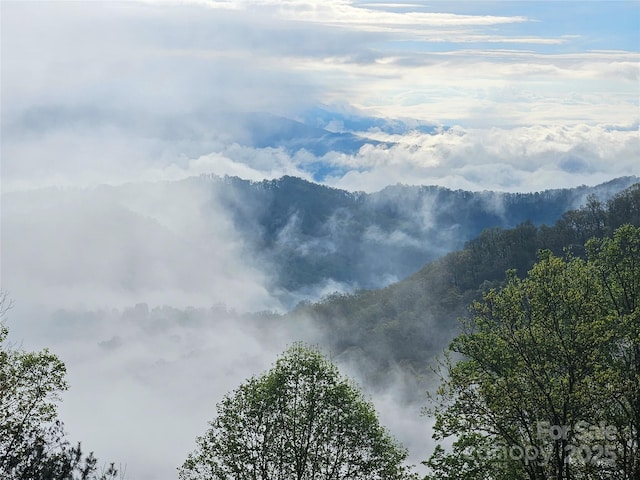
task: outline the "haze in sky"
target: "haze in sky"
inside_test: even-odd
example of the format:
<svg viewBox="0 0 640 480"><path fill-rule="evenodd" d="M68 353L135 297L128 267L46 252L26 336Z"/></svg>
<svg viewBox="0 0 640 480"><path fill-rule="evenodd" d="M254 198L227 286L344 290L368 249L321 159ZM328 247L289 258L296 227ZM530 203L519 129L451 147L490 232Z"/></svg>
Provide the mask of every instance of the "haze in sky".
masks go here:
<svg viewBox="0 0 640 480"><path fill-rule="evenodd" d="M348 190L377 191L390 184L430 184L474 190L532 191L605 182L615 177L639 174L640 10L636 1L509 2L296 0L179 1L1 2L1 170L2 202L1 285L16 302L8 320L13 340L30 349L48 347L67 363L71 388L65 395L61 414L72 436L102 459L126 463L129 479L170 479L215 411L215 402L249 376L266 370L290 341L314 338L313 326L301 326L298 339L275 332L269 339L260 336L231 313L280 308L270 293L272 274L245 251L243 238L208 191L193 188L172 196L163 182L201 174L232 175L254 180L292 175ZM410 448L413 462L427 459L431 438L430 421L419 416L420 405L399 405L393 391L373 398L385 424ZM305 135L325 135L329 131L345 141L320 153ZM283 134L295 137L297 148L283 144ZM112 191L100 185L127 185Z"/></svg>

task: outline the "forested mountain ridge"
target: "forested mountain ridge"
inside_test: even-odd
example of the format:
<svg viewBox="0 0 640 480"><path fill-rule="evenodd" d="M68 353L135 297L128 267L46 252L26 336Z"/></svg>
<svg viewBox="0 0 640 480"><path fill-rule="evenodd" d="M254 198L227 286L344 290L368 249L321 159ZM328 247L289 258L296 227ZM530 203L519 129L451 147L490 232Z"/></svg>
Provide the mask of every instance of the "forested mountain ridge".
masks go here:
<svg viewBox="0 0 640 480"><path fill-rule="evenodd" d="M588 238L610 236L615 229L624 224L640 225L640 183L636 183L604 203L592 196L582 208L566 212L553 226L536 226L531 222L525 222L512 229L493 228L485 230L462 248L428 264L415 274L402 281L379 290L367 290L349 294L334 294L317 303L302 303L285 318L294 323L303 318L311 318L321 331L322 339L320 343L328 346L338 357L355 363L373 385L384 386L392 377L398 367L418 378L428 374L434 359L459 331L458 318L465 316L469 305L489 289L503 285L508 269L523 277L536 261L539 250L547 249L557 255L584 255L583 245Z"/></svg>
<svg viewBox="0 0 640 480"><path fill-rule="evenodd" d="M238 300L228 306L246 311L272 308L275 303L288 310L304 299L316 300L333 291L349 292L359 289L381 288L417 272L423 265L459 248L488 227L511 228L528 219L535 225L553 224L565 211L583 204L589 194L596 194L604 201L638 180L635 176L621 178L596 186L523 194L456 191L441 187L395 185L373 193L344 191L292 177L254 182L233 177L199 176L177 181L132 183L121 185L2 193L4 245L13 245L13 254L5 257L4 271L14 271L26 295L33 295L34 278L52 278L61 270L69 273L61 283L71 289L95 285L106 291L132 291L131 302L177 303L169 298L188 291L198 306L210 301L209 287L219 281L215 272L230 270L240 289L250 283L265 293L252 302ZM166 290L153 301L146 292L155 292ZM228 301L230 294L213 301ZM96 292L97 301L105 294ZM48 297L49 288L41 293Z"/></svg>
<svg viewBox="0 0 640 480"><path fill-rule="evenodd" d="M374 193L350 192L312 183L298 178L286 176L279 179L251 182L234 177L212 178L216 198L230 213L235 226L244 236L260 256L268 260L277 277L278 285L289 292L331 281L361 288L378 288L413 274L424 264L463 246L465 242L477 236L484 229L491 227L511 228L527 220L535 225L552 224L566 211L584 203L588 195L595 195L605 201L619 191L638 181L638 177L622 177L594 187L581 187L532 193L471 192L434 186L417 186L395 185ZM206 180L200 178L189 181L201 182Z"/></svg>

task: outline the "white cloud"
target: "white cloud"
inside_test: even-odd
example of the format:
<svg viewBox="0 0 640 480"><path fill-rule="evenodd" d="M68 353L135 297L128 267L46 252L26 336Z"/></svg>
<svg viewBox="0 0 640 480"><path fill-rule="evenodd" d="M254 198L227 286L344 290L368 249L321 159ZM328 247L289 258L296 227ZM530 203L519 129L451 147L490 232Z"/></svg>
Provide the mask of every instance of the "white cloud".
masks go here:
<svg viewBox="0 0 640 480"><path fill-rule="evenodd" d="M564 122L621 123L634 121L637 114L637 83L640 60L637 52L552 48L563 43L588 41L581 35L546 36L514 33L515 26L537 24L524 16L466 15L372 8L345 1L324 2L248 2L39 4L3 4L3 131L18 115L35 106L66 105L90 107L109 105L138 118L140 114L177 116L199 111L261 110L288 113L322 101L346 102L397 117L432 118L443 122L460 121L468 125L489 117L492 122L527 124ZM534 91L538 95L521 102L494 97L488 105L482 103L489 92L510 85L523 93ZM592 94L593 102L586 102L578 109L564 109L566 90ZM505 50L487 50L487 44L505 44ZM613 111L603 109L613 101L618 107ZM524 102L531 115L523 114Z"/></svg>
<svg viewBox="0 0 640 480"><path fill-rule="evenodd" d="M176 159L169 154L175 147L159 141L140 142L128 137L108 136L103 144L98 138L74 137L63 133L54 135L43 144L35 142L15 153L22 162L4 167L3 188L5 192L45 186L93 186L106 183L119 184L132 181L173 181L203 174L228 175L256 181L290 175L311 180L310 165L321 163L340 173L330 174L325 181L329 185L350 190L377 191L392 183L433 184L474 190L493 189L513 191L531 191L585 184L596 184L618 176L638 174L637 160L640 156L638 125L618 126L576 124L572 126L563 125L480 128L455 127L436 134L387 135L375 130L361 133L385 144L381 146L366 145L355 155L331 151L320 158L303 150L291 155L282 148L259 148L196 139L190 148L196 152L207 149L209 153ZM150 145L163 154L153 159L145 148ZM580 109L582 99L576 94L572 108ZM54 163L57 156L63 159Z"/></svg>
<svg viewBox="0 0 640 480"><path fill-rule="evenodd" d="M345 0L286 0L243 0L235 2L203 2L197 0L193 3L206 5L212 8L235 9L241 8L247 10L257 9L261 12L296 21L315 22L325 24L332 24L345 25L351 27L363 25L370 29L376 30L381 25L398 27L419 25L423 27L430 26L487 26L526 22L528 18L521 16L465 15L446 13L426 13L412 10L400 13L393 10L400 7L411 8L415 4L376 4L376 8L368 8L374 5L364 4L358 4ZM392 10L383 10L390 7Z"/></svg>
<svg viewBox="0 0 640 480"><path fill-rule="evenodd" d="M299 177L311 181L311 175L301 167L300 163L304 163L304 157L309 155L302 152L292 157L281 148L255 148L243 146L234 143L217 151L187 161L186 165L182 166L174 163L160 169L152 170L143 173L143 177L147 180L176 180L206 174L213 174L219 176L236 176L243 179L254 181L279 178L286 175Z"/></svg>
<svg viewBox="0 0 640 480"><path fill-rule="evenodd" d="M436 135L416 134L402 136L378 134L371 135L378 140L397 143L389 148L365 146L355 156L329 155L326 159L338 165L347 164L351 170L344 175L327 179L327 183L333 186L350 190L376 191L391 183L422 184L434 184L473 190L534 191L586 184L596 184L618 176L638 174L637 158L640 158L640 140L637 127L618 129L602 126L577 125L571 127L565 126L470 129L455 128Z"/></svg>

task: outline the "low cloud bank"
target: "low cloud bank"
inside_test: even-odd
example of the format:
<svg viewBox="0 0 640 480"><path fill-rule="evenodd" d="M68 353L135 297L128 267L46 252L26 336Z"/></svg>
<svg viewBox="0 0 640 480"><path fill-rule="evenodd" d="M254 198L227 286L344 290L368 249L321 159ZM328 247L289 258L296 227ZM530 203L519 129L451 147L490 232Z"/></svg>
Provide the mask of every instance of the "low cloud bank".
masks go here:
<svg viewBox="0 0 640 480"><path fill-rule="evenodd" d="M587 184L601 183L615 177L638 174L637 159L640 155L640 142L637 125L618 127L600 125L550 126L539 125L527 127L478 129L452 128L436 135L415 133L404 135L370 134L374 139L394 144L389 148L364 146L357 155L351 157L339 156L333 161L348 163L353 169L344 175L333 177L327 181L334 186L349 189L375 190L391 183L433 184L470 190L490 190L530 192L552 188L564 188Z"/></svg>
<svg viewBox="0 0 640 480"><path fill-rule="evenodd" d="M229 175L256 181L289 175L352 191L374 192L390 184L439 185L455 189L524 192L598 184L616 177L638 174L637 160L640 156L640 142L637 124L624 126L594 125L513 127L509 128L470 128L454 127L432 133L408 132L393 135L376 131L356 132L373 143L363 145L356 153L332 151L320 156L301 148L293 151L283 146L258 147L196 137L185 143L170 144L152 137L143 141L138 136L112 131L103 136L94 132L65 141L63 132L53 133L25 145L9 143L4 150L11 161L3 170L3 191L15 191L50 186L90 186L141 181L172 181L203 174Z"/></svg>

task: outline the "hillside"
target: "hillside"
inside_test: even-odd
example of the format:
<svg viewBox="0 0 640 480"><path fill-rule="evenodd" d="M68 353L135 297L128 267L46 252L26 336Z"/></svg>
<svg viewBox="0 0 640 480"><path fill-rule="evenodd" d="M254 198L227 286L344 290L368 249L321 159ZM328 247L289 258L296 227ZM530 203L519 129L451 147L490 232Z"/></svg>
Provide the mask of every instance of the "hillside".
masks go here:
<svg viewBox="0 0 640 480"><path fill-rule="evenodd" d="M635 177L620 178L598 186L527 193L471 192L440 187L395 185L374 193L348 192L286 176L276 180L252 182L232 177L210 179L215 198L230 214L236 228L276 275L278 286L289 292L306 289L331 282L345 285L345 291L360 288L380 288L415 273L421 266L463 246L483 230L492 227L511 228L527 220L536 226L555 223L564 212L583 204L589 195L595 195L604 201L639 180ZM203 182L208 180L200 178L189 181Z"/></svg>
<svg viewBox="0 0 640 480"><path fill-rule="evenodd" d="M535 263L539 249L548 249L559 256L570 250L575 256L584 254L581 247L588 238L608 236L619 226L626 223L640 226L640 184L636 184L604 203L593 197L581 208L567 212L552 226L537 226L528 221L512 229L493 228L485 230L462 248L428 264L409 278L379 290L368 290L350 294L334 294L315 304L302 303L284 319L294 328L296 323L310 317L322 333L320 343L329 346L337 357L356 364L358 368L373 385L382 386L393 379L398 368L410 373L420 385L420 377L427 376L434 357L445 348L458 331L457 318L466 315L469 304L489 289L501 285L506 277L505 270L513 269L522 277Z"/></svg>

